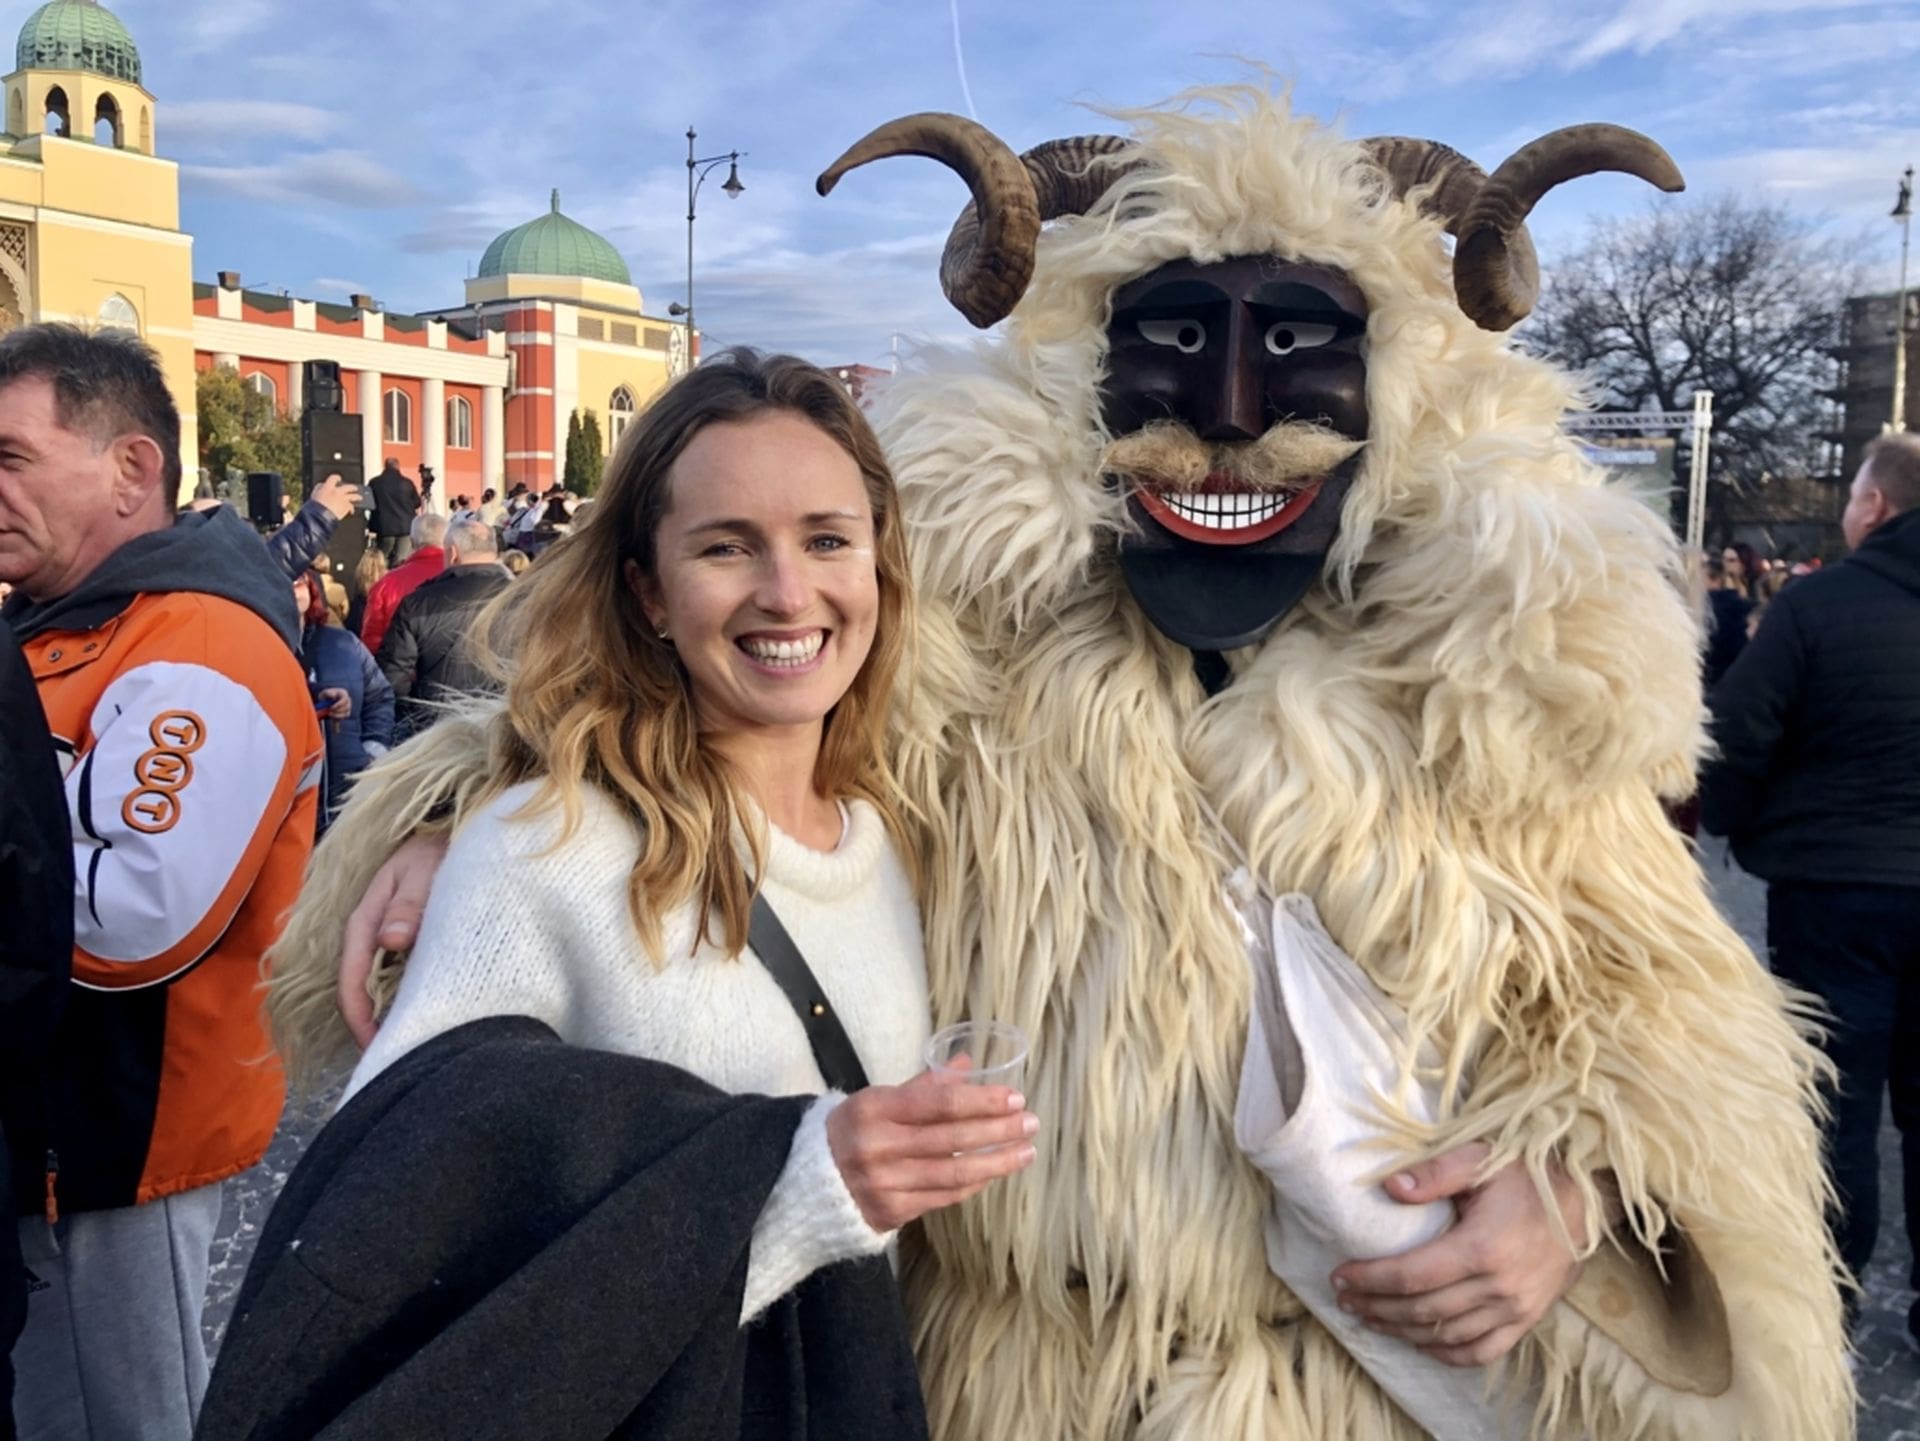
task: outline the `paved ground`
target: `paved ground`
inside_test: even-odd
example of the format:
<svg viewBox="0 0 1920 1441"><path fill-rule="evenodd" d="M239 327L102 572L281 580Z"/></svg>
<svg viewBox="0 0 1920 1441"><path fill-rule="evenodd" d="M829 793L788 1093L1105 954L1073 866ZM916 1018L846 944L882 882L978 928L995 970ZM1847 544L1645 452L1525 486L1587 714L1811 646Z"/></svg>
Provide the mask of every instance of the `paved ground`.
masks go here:
<svg viewBox="0 0 1920 1441"><path fill-rule="evenodd" d="M1858 1359L1861 1400L1859 1441L1920 1441L1920 1359L1905 1341L1906 1308L1912 1296L1905 1284L1910 1251L1898 1199L1900 1182L1893 1134L1889 1128L1883 1136L1883 1229L1875 1262L1869 1269ZM228 1184L208 1298L206 1325L210 1345L218 1345L258 1233L279 1189L330 1105L324 1099L291 1110L265 1162ZM1702 858L1725 915L1759 952L1764 953L1764 886L1728 864L1718 843L1708 841Z"/></svg>

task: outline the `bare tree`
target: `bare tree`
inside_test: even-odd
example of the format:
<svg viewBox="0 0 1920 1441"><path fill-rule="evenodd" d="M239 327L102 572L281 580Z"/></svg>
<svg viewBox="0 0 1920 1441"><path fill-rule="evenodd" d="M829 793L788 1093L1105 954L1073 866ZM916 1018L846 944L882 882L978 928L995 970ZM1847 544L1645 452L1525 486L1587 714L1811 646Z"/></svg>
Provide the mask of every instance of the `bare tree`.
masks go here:
<svg viewBox="0 0 1920 1441"><path fill-rule="evenodd" d="M1597 402L1608 409L1688 409L1695 389L1710 388L1715 398L1708 501L1709 528L1715 530L1728 488L1751 494L1775 478L1800 477L1825 471L1815 432L1827 424L1823 390L1833 383L1832 344L1843 300L1859 281L1843 242L1820 234L1821 221L1778 206L1727 196L1694 204L1660 203L1640 217L1595 222L1588 242L1549 266L1543 296L1521 338L1534 349L1587 374Z"/></svg>

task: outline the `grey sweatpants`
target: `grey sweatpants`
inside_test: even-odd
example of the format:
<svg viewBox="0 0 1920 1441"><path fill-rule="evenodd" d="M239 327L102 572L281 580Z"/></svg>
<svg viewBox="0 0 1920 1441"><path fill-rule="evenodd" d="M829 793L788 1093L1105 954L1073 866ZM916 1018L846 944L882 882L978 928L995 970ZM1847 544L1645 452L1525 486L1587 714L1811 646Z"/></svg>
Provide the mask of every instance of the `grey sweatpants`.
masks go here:
<svg viewBox="0 0 1920 1441"><path fill-rule="evenodd" d="M14 1350L16 1422L20 1441L188 1441L207 1385L208 1367L200 1326L223 1187L217 1183L139 1206L65 1216L51 1232L41 1217L20 1220L18 1234L29 1279L28 1322Z"/></svg>

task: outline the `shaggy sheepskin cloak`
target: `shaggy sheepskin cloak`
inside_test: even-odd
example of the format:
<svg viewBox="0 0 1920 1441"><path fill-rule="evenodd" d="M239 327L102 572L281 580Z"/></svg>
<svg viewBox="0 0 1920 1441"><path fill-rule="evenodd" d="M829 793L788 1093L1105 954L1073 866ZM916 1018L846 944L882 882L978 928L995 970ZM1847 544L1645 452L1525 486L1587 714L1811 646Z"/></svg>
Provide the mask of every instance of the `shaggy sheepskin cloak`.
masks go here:
<svg viewBox="0 0 1920 1441"><path fill-rule="evenodd" d="M1672 536L1643 502L1606 485L1559 429L1571 382L1461 316L1438 223L1392 193L1362 151L1261 89L1231 89L1127 114L1139 162L1090 213L1047 229L1032 285L1000 340L927 353L882 394L874 418L902 488L923 619L897 725L898 770L927 827L926 949L937 1024L976 1014L1018 1022L1034 1040L1025 1089L1044 1126L1031 1171L927 1222L903 1272L934 1435L944 1441L1386 1440L1419 1434L1267 1268L1261 1237L1268 1185L1236 1149L1232 1120L1252 988L1248 957L1221 884L1243 853L1271 893L1305 892L1332 933L1448 1061L1440 1123L1400 1137L1410 1157L1479 1138L1542 1182L1552 1157L1588 1192L1610 1171L1628 1215L1603 1255L1693 1257L1691 1363L1608 1332L1609 1290L1560 1304L1489 1384L1538 1401L1517 1427L1547 1438L1819 1441L1851 1434L1852 1410L1813 1107L1819 1064L1782 992L1714 910L1695 859L1662 815L1660 797L1686 794L1703 744L1696 615ZM1155 632L1128 596L1114 560L1124 501L1101 481L1103 334L1112 289L1168 260L1267 254L1339 266L1367 296L1370 439L1323 579L1208 699L1186 652ZM323 1034L340 919L388 848L443 794L483 782L487 748L471 726L443 725L370 774L315 860L321 872L283 947L285 1015Z"/></svg>
<svg viewBox="0 0 1920 1441"><path fill-rule="evenodd" d="M1818 1065L1776 986L1718 915L1659 798L1687 794L1702 742L1696 618L1672 536L1642 501L1606 485L1561 431L1570 381L1467 321L1456 306L1439 225L1388 193L1360 151L1265 93L1242 89L1130 115L1140 162L1093 211L1042 236L1033 284L1000 343L934 352L881 395L875 418L903 493L922 602L919 666L907 694L898 761L914 802L931 818L926 923L936 1023L986 1014L1020 1023L1035 1039L1026 1092L1045 1125L1032 1173L929 1220L906 1277L935 1434L953 1441L999 1438L1383 1437L1415 1434L1263 1264L1265 1183L1237 1153L1231 1123L1252 979L1221 881L1243 853L1271 893L1307 893L1333 934L1446 1057L1465 1100L1407 1147L1424 1155L1475 1138L1542 1175L1555 1155L1583 1184L1611 1170L1627 1204L1626 1248L1690 1245L1720 1293L1684 1316L1707 1379L1643 1344L1639 1361L1571 1305L1560 1305L1506 1369L1517 1390L1538 1387L1537 1435L1561 1437L1833 1437L1849 1432L1851 1408L1810 1092ZM1186 652L1155 633L1128 598L1113 557L1124 501L1101 481L1098 389L1110 292L1168 259L1270 254L1341 267L1367 295L1370 440L1323 583L1206 698ZM1574 1295L1603 1324L1608 1300Z"/></svg>

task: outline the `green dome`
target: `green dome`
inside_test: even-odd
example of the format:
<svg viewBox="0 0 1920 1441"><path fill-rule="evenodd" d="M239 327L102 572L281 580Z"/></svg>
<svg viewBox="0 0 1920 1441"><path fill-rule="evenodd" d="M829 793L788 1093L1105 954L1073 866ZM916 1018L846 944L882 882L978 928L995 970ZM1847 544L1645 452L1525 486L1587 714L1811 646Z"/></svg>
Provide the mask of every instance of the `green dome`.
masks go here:
<svg viewBox="0 0 1920 1441"><path fill-rule="evenodd" d="M50 0L28 18L18 35L15 69L49 69L82 70L137 84L142 80L141 58L131 36L117 17L93 0Z"/></svg>
<svg viewBox="0 0 1920 1441"><path fill-rule="evenodd" d="M559 212L559 192L553 191L551 212L497 236L485 251L478 272L480 278L514 275L543 275L579 277L627 285L633 284L627 264L607 240Z"/></svg>

